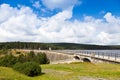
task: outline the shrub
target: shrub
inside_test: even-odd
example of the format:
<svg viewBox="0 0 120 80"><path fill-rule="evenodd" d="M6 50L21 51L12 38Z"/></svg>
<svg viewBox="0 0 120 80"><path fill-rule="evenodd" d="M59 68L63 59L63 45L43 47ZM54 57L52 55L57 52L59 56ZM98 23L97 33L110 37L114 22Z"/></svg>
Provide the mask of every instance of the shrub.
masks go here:
<svg viewBox="0 0 120 80"><path fill-rule="evenodd" d="M26 61L26 56L25 56L22 54L20 54L17 58L17 62L22 63L26 62L27 60Z"/></svg>
<svg viewBox="0 0 120 80"><path fill-rule="evenodd" d="M5 55L5 56L0 58L0 66L8 67L12 67L17 61L17 58L10 54L11 55Z"/></svg>
<svg viewBox="0 0 120 80"><path fill-rule="evenodd" d="M35 62L41 64L48 64L49 63L49 59L47 57L45 53L40 53L42 52L35 54L32 50L29 54L28 52L27 59L27 61L30 61Z"/></svg>
<svg viewBox="0 0 120 80"><path fill-rule="evenodd" d="M25 75L29 76L33 77L31 76L36 76L40 74L41 74L41 67L39 66L40 65L34 62L24 62L26 63L21 64L23 63L17 63L13 66L13 70L14 68L15 70L20 72L21 73L25 74Z"/></svg>
<svg viewBox="0 0 120 80"><path fill-rule="evenodd" d="M8 54L9 50L7 49L0 49L0 54Z"/></svg>
<svg viewBox="0 0 120 80"><path fill-rule="evenodd" d="M18 63L31 62L35 62L39 64L48 64L49 63L49 59L47 57L45 53L38 53L36 54L32 51L26 55L20 54L19 56L15 56L11 54L7 54L1 57L0 58L0 66L8 67L12 67L14 64Z"/></svg>
<svg viewBox="0 0 120 80"><path fill-rule="evenodd" d="M36 62L38 62L40 64L48 64L50 62L45 53L38 53L36 58Z"/></svg>
<svg viewBox="0 0 120 80"><path fill-rule="evenodd" d="M27 57L27 61L35 61L36 57L35 53L33 52L35 51L30 51L30 53L28 53Z"/></svg>
<svg viewBox="0 0 120 80"><path fill-rule="evenodd" d="M21 54L21 52L17 51L16 54Z"/></svg>

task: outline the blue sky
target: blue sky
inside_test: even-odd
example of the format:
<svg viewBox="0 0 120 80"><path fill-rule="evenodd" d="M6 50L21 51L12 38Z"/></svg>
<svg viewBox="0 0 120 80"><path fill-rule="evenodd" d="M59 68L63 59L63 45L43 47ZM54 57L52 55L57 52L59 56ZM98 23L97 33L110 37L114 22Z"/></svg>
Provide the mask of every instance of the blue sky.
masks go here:
<svg viewBox="0 0 120 80"><path fill-rule="evenodd" d="M120 0L0 0L0 31L1 37L0 41L4 42L9 41L22 41L43 42L61 42L80 43L91 44L110 45L119 45L120 43L120 36L119 38L120 33L119 28L120 30Z"/></svg>
<svg viewBox="0 0 120 80"><path fill-rule="evenodd" d="M83 15L87 15L97 17L98 18L102 16L107 12L111 12L115 15L120 15L120 0L82 0L82 4L78 6L75 7L73 11L74 11L74 15L75 17Z"/></svg>
<svg viewBox="0 0 120 80"><path fill-rule="evenodd" d="M106 12L111 12L115 15L119 16L120 14L120 0L78 0L81 2L79 3L74 6L73 13L73 18L75 19L77 19L75 18L80 19L85 15L93 16L97 18L101 18ZM45 6L42 2L41 0L1 0L0 3L0 4L7 3L5 4L10 4L11 6L16 7L19 5L22 5L30 7L39 15L42 16L40 15L41 13L40 9L34 7L33 4L34 2L39 1L42 8L45 8ZM44 13L44 15L48 17L49 16L51 16L55 14L60 11L62 10L58 9L54 9L53 11L50 11L48 8L48 11L52 12L50 13Z"/></svg>

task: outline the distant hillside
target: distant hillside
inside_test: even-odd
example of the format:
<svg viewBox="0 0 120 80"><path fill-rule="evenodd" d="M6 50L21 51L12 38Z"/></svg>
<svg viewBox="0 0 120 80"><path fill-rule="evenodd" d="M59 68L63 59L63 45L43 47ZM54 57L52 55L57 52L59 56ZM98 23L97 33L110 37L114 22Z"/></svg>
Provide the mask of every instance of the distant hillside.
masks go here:
<svg viewBox="0 0 120 80"><path fill-rule="evenodd" d="M50 47L55 50L59 50L63 49L61 50L68 49L80 49L78 50L83 49L81 50L86 49L90 49L94 50L99 49L120 49L120 45L116 45L112 46L113 45L109 46L95 45L82 44L68 43L44 43L30 42L1 42L0 45L0 49L39 49L39 48L43 50L45 50L49 48Z"/></svg>

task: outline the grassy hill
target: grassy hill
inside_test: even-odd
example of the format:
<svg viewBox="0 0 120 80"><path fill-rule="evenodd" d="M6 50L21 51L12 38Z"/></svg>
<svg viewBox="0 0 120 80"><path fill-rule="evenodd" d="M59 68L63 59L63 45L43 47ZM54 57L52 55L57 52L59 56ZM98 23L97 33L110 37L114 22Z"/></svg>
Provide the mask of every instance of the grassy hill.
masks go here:
<svg viewBox="0 0 120 80"><path fill-rule="evenodd" d="M107 80L120 80L120 64L97 64L81 63L75 63L73 64L53 64L41 65L42 69L42 73L44 73L40 75L35 77L29 77L19 73L10 68L2 67L0 67L0 80L87 80L91 79L104 80L104 79Z"/></svg>
<svg viewBox="0 0 120 80"><path fill-rule="evenodd" d="M61 50L66 49L79 49L77 50L83 49L81 50L86 49L90 49L94 50L99 49L120 49L120 45L103 45L105 46L101 45L94 45L82 44L68 43L44 43L30 42L1 42L0 45L0 49L7 49L5 48L10 49L39 49L39 48L44 50L49 48L50 47L55 50L59 50L63 49Z"/></svg>

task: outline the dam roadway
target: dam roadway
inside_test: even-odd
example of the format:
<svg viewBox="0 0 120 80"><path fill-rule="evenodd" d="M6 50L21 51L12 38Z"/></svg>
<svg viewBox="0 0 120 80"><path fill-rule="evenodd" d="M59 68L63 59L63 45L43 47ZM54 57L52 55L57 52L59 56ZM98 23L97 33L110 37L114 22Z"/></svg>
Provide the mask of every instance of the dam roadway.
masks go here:
<svg viewBox="0 0 120 80"><path fill-rule="evenodd" d="M105 51L107 50L97 50L99 51L93 50L94 51L90 50L21 50L24 51L28 51L26 52L35 51L33 52L38 53L40 52L45 53L50 61L51 64L65 63L78 62L84 62L99 63L105 62L110 63L116 63L120 64L120 50L116 51L115 49L115 51L113 50L109 51L111 50Z"/></svg>

